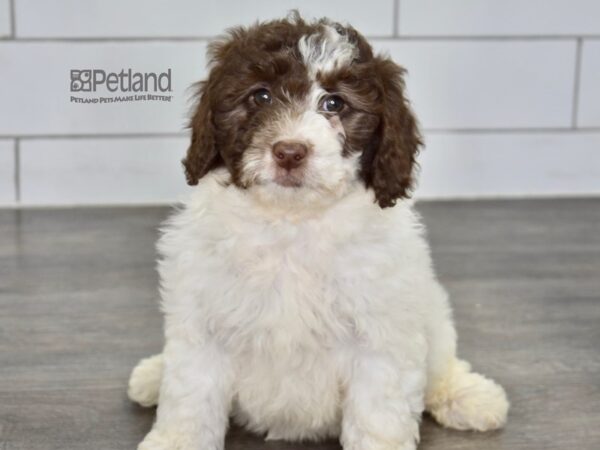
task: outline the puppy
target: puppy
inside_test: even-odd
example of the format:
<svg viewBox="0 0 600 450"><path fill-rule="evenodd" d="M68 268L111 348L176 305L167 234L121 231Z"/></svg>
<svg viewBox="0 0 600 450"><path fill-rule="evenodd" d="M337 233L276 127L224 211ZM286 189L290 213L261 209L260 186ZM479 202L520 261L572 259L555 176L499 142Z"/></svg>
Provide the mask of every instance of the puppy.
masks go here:
<svg viewBox="0 0 600 450"><path fill-rule="evenodd" d="M421 137L404 93L403 70L388 58L377 54L355 29L325 20L309 23L296 16L229 31L228 36L209 45L210 75L199 87L199 103L191 121L192 141L183 162L188 183L196 186L188 201L167 221L158 244L165 341L164 353L141 361L130 375L129 398L145 406L158 405L156 422L138 449L143 450L222 450L229 418L268 439L313 440L338 436L345 450L411 450L417 448L421 413L427 409L444 427L485 431L503 426L509 405L502 387L471 370L469 364L456 357L456 335L447 295L435 277L421 222L408 199Z"/></svg>

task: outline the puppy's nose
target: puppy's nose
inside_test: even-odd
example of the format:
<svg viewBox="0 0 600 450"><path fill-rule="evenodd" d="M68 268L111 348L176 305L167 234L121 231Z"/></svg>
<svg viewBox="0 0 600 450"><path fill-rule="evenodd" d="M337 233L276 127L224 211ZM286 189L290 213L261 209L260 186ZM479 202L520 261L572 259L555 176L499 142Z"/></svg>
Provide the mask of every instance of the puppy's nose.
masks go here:
<svg viewBox="0 0 600 450"><path fill-rule="evenodd" d="M277 141L272 148L272 152L274 159L279 166L288 170L296 168L302 165L308 152L307 146L301 142L293 141Z"/></svg>

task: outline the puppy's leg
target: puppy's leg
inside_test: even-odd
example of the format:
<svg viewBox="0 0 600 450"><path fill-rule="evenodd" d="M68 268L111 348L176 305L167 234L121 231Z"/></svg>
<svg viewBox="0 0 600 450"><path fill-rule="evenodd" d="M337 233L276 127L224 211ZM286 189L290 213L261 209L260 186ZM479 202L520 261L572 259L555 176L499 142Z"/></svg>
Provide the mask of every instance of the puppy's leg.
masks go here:
<svg viewBox="0 0 600 450"><path fill-rule="evenodd" d="M453 429L485 431L500 428L505 424L509 405L503 388L492 380L472 371L469 364L456 358L456 334L446 293L437 283L434 292L428 329L429 350L428 355L428 384L426 392L426 408L440 424Z"/></svg>
<svg viewBox="0 0 600 450"><path fill-rule="evenodd" d="M399 368L396 360L385 356L363 355L356 358L353 363L343 404L341 442L344 450L414 450L419 440L419 422L423 407L423 392L425 381L425 368Z"/></svg>
<svg viewBox="0 0 600 450"><path fill-rule="evenodd" d="M194 343L183 338L168 340L163 353L163 367L156 421L151 431L139 446L137 450L222 450L229 416L233 375L228 358L221 350L210 344Z"/></svg>
<svg viewBox="0 0 600 450"><path fill-rule="evenodd" d="M150 407L158 404L159 393L163 370L163 358L161 353L148 358L142 359L133 370L129 379L128 396L132 401L136 402L145 407Z"/></svg>

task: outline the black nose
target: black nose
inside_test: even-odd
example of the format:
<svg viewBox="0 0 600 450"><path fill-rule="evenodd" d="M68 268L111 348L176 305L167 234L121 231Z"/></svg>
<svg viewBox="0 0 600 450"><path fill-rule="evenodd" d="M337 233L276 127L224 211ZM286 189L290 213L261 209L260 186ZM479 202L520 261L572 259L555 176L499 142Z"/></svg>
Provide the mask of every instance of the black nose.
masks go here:
<svg viewBox="0 0 600 450"><path fill-rule="evenodd" d="M281 167L287 170L291 170L302 165L308 152L307 146L301 142L293 141L279 141L273 145L272 152L275 162Z"/></svg>

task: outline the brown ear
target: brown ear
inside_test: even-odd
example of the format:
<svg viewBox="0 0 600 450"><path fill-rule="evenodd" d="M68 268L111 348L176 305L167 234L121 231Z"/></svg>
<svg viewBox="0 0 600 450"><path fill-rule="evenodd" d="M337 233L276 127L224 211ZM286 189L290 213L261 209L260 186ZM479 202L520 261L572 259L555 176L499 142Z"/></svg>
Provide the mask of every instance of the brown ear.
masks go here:
<svg viewBox="0 0 600 450"><path fill-rule="evenodd" d="M198 103L194 114L190 122L191 134L191 142L186 155L182 162L184 166L188 185L196 185L200 179L219 164L220 160L219 154L217 150L214 135L214 128L210 103L208 84L207 82L201 82L198 94Z"/></svg>
<svg viewBox="0 0 600 450"><path fill-rule="evenodd" d="M397 199L409 197L413 182L413 171L416 156L422 143L422 139L418 127L417 122L403 93L405 88L403 78L404 70L388 58L375 57L375 72L381 95L380 101L382 106L381 117L374 148L368 157L369 161L363 161L366 165L365 170L368 185L374 189L377 203L383 208L394 206Z"/></svg>

